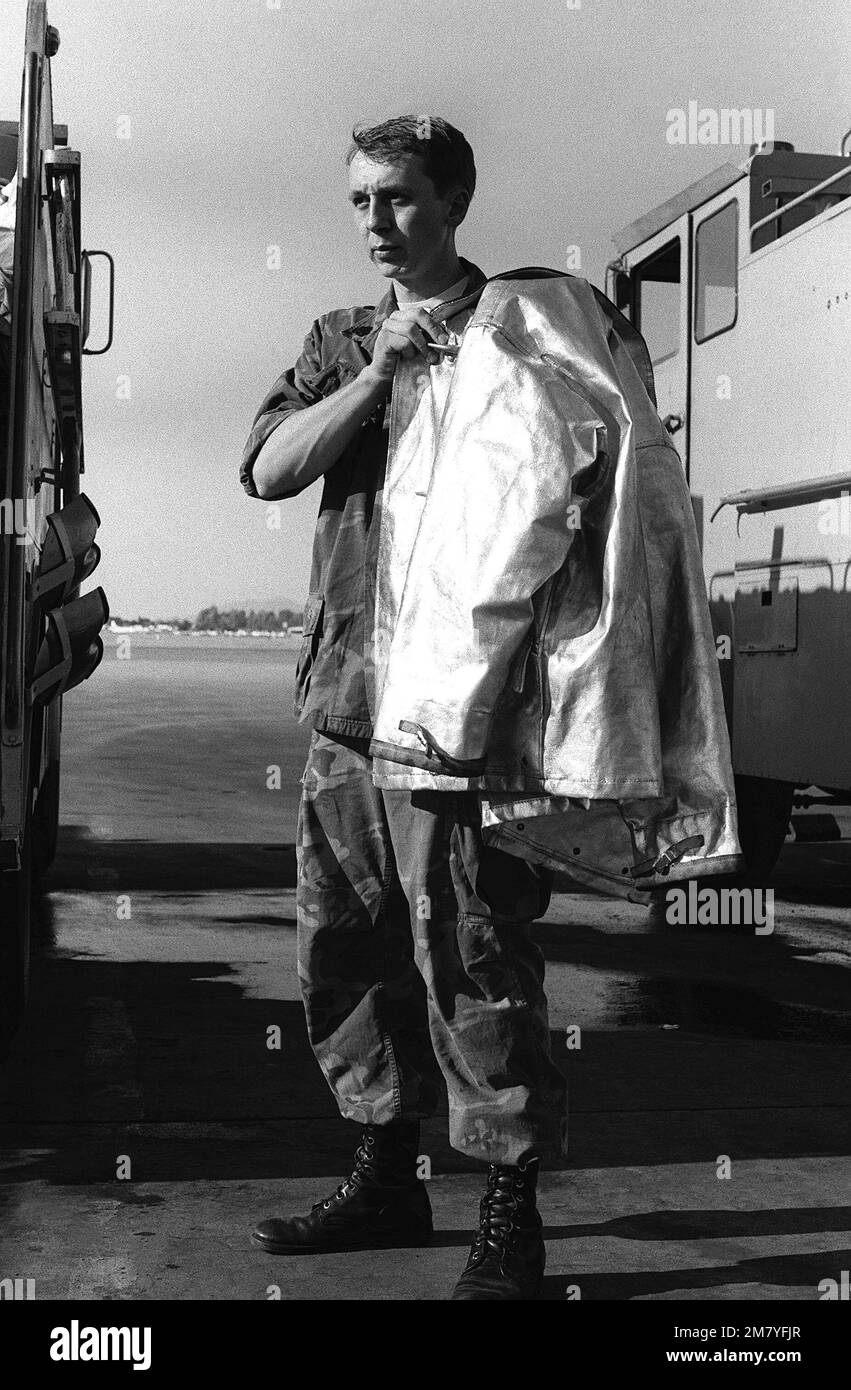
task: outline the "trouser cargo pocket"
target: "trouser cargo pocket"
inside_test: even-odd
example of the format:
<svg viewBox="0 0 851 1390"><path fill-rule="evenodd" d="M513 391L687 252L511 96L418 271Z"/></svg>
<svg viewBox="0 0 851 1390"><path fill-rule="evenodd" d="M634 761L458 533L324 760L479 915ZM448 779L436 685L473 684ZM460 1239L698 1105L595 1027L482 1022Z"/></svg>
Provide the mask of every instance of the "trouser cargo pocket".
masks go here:
<svg viewBox="0 0 851 1390"><path fill-rule="evenodd" d="M544 915L549 907L554 877L553 871L492 846L485 845L482 838L478 798L474 795L459 794L456 799L457 815L456 838L456 890L470 897L469 909L474 912L483 912L505 922L530 922Z"/></svg>

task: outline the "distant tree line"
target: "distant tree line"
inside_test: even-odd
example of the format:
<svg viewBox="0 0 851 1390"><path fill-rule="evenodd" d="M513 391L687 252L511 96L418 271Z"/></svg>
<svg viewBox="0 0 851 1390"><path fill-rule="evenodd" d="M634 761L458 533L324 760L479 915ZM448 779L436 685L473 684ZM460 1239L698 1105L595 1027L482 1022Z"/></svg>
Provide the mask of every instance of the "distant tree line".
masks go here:
<svg viewBox="0 0 851 1390"><path fill-rule="evenodd" d="M114 614L110 614L110 621L121 627L135 626L148 627L153 627L161 623L165 623L181 631L190 631L195 626L191 620L174 618L168 619L156 619L140 616L133 618L127 618Z"/></svg>
<svg viewBox="0 0 851 1390"><path fill-rule="evenodd" d="M282 609L278 610L220 610L214 605L200 611L194 621L187 619L156 619L144 617L129 619L113 615L112 620L119 626L153 627L160 623L165 623L179 631L210 631L233 632L240 630L278 632L286 632L290 626L301 624L303 615L301 610Z"/></svg>
<svg viewBox="0 0 851 1390"><path fill-rule="evenodd" d="M290 626L302 623L302 611L289 609L271 610L219 610L215 605L201 610L191 626L198 630L228 631L247 630L278 632L285 632Z"/></svg>

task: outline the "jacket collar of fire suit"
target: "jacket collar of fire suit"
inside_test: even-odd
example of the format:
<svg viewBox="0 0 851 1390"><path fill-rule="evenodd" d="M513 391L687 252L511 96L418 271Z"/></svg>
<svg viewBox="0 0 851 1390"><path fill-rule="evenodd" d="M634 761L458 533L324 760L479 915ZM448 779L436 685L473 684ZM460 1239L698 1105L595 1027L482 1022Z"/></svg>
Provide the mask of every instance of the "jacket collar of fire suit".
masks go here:
<svg viewBox="0 0 851 1390"><path fill-rule="evenodd" d="M598 305L609 325L609 329L617 333L629 354L655 409L657 403L652 363L647 345L641 334L607 296L596 285L590 285ZM558 278L571 279L571 274L546 267L529 266L519 268L490 277L488 281Z"/></svg>

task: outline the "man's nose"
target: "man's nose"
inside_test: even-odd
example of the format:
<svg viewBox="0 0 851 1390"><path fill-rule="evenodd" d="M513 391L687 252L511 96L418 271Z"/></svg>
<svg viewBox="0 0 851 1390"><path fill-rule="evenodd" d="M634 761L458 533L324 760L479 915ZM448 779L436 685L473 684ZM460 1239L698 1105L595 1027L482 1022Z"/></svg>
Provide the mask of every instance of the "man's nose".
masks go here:
<svg viewBox="0 0 851 1390"><path fill-rule="evenodd" d="M389 220L388 211L386 204L376 199L371 199L367 216L367 227L369 231L374 231L384 226L386 226Z"/></svg>

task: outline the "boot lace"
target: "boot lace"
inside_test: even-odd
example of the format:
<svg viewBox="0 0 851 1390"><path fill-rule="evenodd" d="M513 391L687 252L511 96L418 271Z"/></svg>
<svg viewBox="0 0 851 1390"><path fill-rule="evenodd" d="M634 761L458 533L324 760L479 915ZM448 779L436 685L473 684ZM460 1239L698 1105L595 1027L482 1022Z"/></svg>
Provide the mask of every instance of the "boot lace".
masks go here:
<svg viewBox="0 0 851 1390"><path fill-rule="evenodd" d="M376 1175L375 1134L370 1126L365 1126L362 1141L356 1151L354 1167L351 1174L341 1182L331 1196L312 1205L312 1210L329 1209L337 1202L349 1197L362 1183L374 1180Z"/></svg>
<svg viewBox="0 0 851 1390"><path fill-rule="evenodd" d="M471 1262L478 1263L491 1256L495 1256L500 1260L513 1249L519 1234L517 1218L529 1204L525 1183L525 1169L505 1167L491 1164L489 1168L486 1191L480 1202L480 1217L479 1228L474 1238Z"/></svg>

